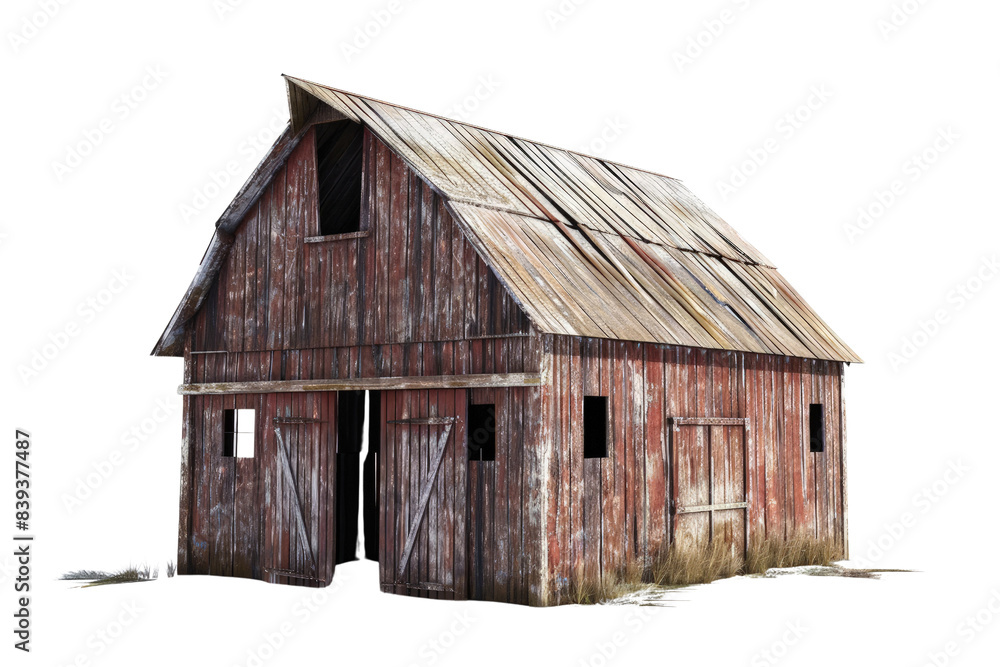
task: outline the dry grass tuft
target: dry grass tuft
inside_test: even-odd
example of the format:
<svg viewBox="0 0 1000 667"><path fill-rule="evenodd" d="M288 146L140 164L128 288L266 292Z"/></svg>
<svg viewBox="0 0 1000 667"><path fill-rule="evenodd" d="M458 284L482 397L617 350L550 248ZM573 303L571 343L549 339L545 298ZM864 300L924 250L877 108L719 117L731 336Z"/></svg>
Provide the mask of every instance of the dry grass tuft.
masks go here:
<svg viewBox="0 0 1000 667"><path fill-rule="evenodd" d="M105 578L112 575L108 572L96 570L81 569L68 572L59 577L62 580L81 580L90 581Z"/></svg>
<svg viewBox="0 0 1000 667"><path fill-rule="evenodd" d="M841 551L834 541L819 539L809 535L799 534L788 539L774 538L752 540L745 558L735 552L729 543L721 539L713 540L707 548L681 547L675 544L653 558L651 563L632 562L618 571L605 573L603 577L579 576L569 583L561 597L568 603L583 604L596 604L620 598L648 588L651 584L661 587L678 587L706 583L742 574L762 574L771 568L785 568L803 566L829 566L831 562L841 557Z"/></svg>
<svg viewBox="0 0 1000 667"><path fill-rule="evenodd" d="M810 565L828 566L831 562L841 557L841 551L833 541L820 539L800 533L786 539L775 537L752 539L743 570L743 574L762 574L772 568L783 568Z"/></svg>
<svg viewBox="0 0 1000 667"><path fill-rule="evenodd" d="M724 540L713 540L707 549L684 548L673 545L667 550L665 556L655 560L653 569L655 584L668 586L681 586L708 583L718 579L731 577L741 572L742 560Z"/></svg>
<svg viewBox="0 0 1000 667"><path fill-rule="evenodd" d="M604 577L589 575L581 575L574 578L567 587L565 597L568 603L575 604L596 604L615 599L631 594L648 587L652 582L651 573L641 562L633 561L617 571L605 573Z"/></svg>
<svg viewBox="0 0 1000 667"><path fill-rule="evenodd" d="M146 564L132 565L116 571L110 572L91 570L80 570L69 572L61 576L60 579L67 580L83 580L90 581L84 587L148 581L154 580L159 576L158 568L152 568Z"/></svg>

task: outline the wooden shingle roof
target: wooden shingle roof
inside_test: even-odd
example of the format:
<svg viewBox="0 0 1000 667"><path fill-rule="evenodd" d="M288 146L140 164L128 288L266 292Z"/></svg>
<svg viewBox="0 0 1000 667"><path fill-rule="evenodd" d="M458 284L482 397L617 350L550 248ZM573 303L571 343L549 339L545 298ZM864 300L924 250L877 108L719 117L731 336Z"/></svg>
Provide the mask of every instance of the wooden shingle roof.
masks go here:
<svg viewBox="0 0 1000 667"><path fill-rule="evenodd" d="M776 270L772 263L676 179L405 108L286 75L293 134L319 105L326 104L338 115L365 125L441 194L466 235L539 330L546 333L671 344L853 362L861 359L828 327ZM183 325L183 302L154 353L161 353L176 336L170 328ZM240 211L230 211L219 222L220 229ZM198 307L188 302L187 313Z"/></svg>

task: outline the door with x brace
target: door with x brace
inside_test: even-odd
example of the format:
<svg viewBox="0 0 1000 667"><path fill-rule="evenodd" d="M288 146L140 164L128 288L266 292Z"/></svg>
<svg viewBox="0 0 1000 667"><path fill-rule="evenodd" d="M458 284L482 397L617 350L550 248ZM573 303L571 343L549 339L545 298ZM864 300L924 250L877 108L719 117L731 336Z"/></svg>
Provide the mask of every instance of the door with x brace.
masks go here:
<svg viewBox="0 0 1000 667"><path fill-rule="evenodd" d="M336 392L317 392L313 393L269 395L266 400L265 446L259 457L266 463L264 498L264 576L270 582L309 586L329 585L333 577L336 545L335 508L336 453L334 433L330 425L336 423Z"/></svg>
<svg viewBox="0 0 1000 667"><path fill-rule="evenodd" d="M466 492L465 422L467 398L465 390L402 390L383 393L381 422L383 431L381 466L380 578L383 591L452 599L465 597L466 583L465 534Z"/></svg>

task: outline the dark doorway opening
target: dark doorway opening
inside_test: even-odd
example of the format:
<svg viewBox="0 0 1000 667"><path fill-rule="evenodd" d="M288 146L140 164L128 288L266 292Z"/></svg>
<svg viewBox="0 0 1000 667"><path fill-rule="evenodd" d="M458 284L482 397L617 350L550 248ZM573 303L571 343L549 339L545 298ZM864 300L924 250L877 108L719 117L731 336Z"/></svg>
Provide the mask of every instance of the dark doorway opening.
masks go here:
<svg viewBox="0 0 1000 667"><path fill-rule="evenodd" d="M368 450L363 465L363 514L365 558L377 562L379 558L379 474L378 457L380 453L381 429L381 394L377 391L368 391Z"/></svg>
<svg viewBox="0 0 1000 667"><path fill-rule="evenodd" d="M360 477L359 472L365 412L365 391L340 391L338 395L337 424L336 509L336 564L356 560L357 549Z"/></svg>
<svg viewBox="0 0 1000 667"><path fill-rule="evenodd" d="M379 423L381 396L377 391L339 391L338 396L337 425L336 520L336 564L358 560L359 532L363 540L365 560L378 560L378 470L377 459L380 446L380 432ZM365 432L366 415L368 424L367 440Z"/></svg>

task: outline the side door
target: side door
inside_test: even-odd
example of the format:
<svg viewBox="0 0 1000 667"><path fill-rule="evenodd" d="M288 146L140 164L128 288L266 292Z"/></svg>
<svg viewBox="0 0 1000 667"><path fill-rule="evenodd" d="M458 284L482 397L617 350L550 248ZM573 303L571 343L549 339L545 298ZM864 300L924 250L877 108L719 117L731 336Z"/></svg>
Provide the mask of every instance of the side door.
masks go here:
<svg viewBox="0 0 1000 667"><path fill-rule="evenodd" d="M707 549L712 540L723 539L735 555L742 557L746 552L748 533L747 459L746 434L748 421L744 418L673 418L672 434L673 466L672 486L673 540L679 548Z"/></svg>
<svg viewBox="0 0 1000 667"><path fill-rule="evenodd" d="M452 599L466 597L465 553L466 535L466 453L465 446L466 390L401 390L384 392L382 396L382 437L380 464L380 578L383 591Z"/></svg>
<svg viewBox="0 0 1000 667"><path fill-rule="evenodd" d="M266 449L267 471L265 480L264 569L265 579L272 582L308 586L325 586L332 581L336 553L335 506L336 456L334 431L336 404L334 391L299 394L274 394L267 397Z"/></svg>

